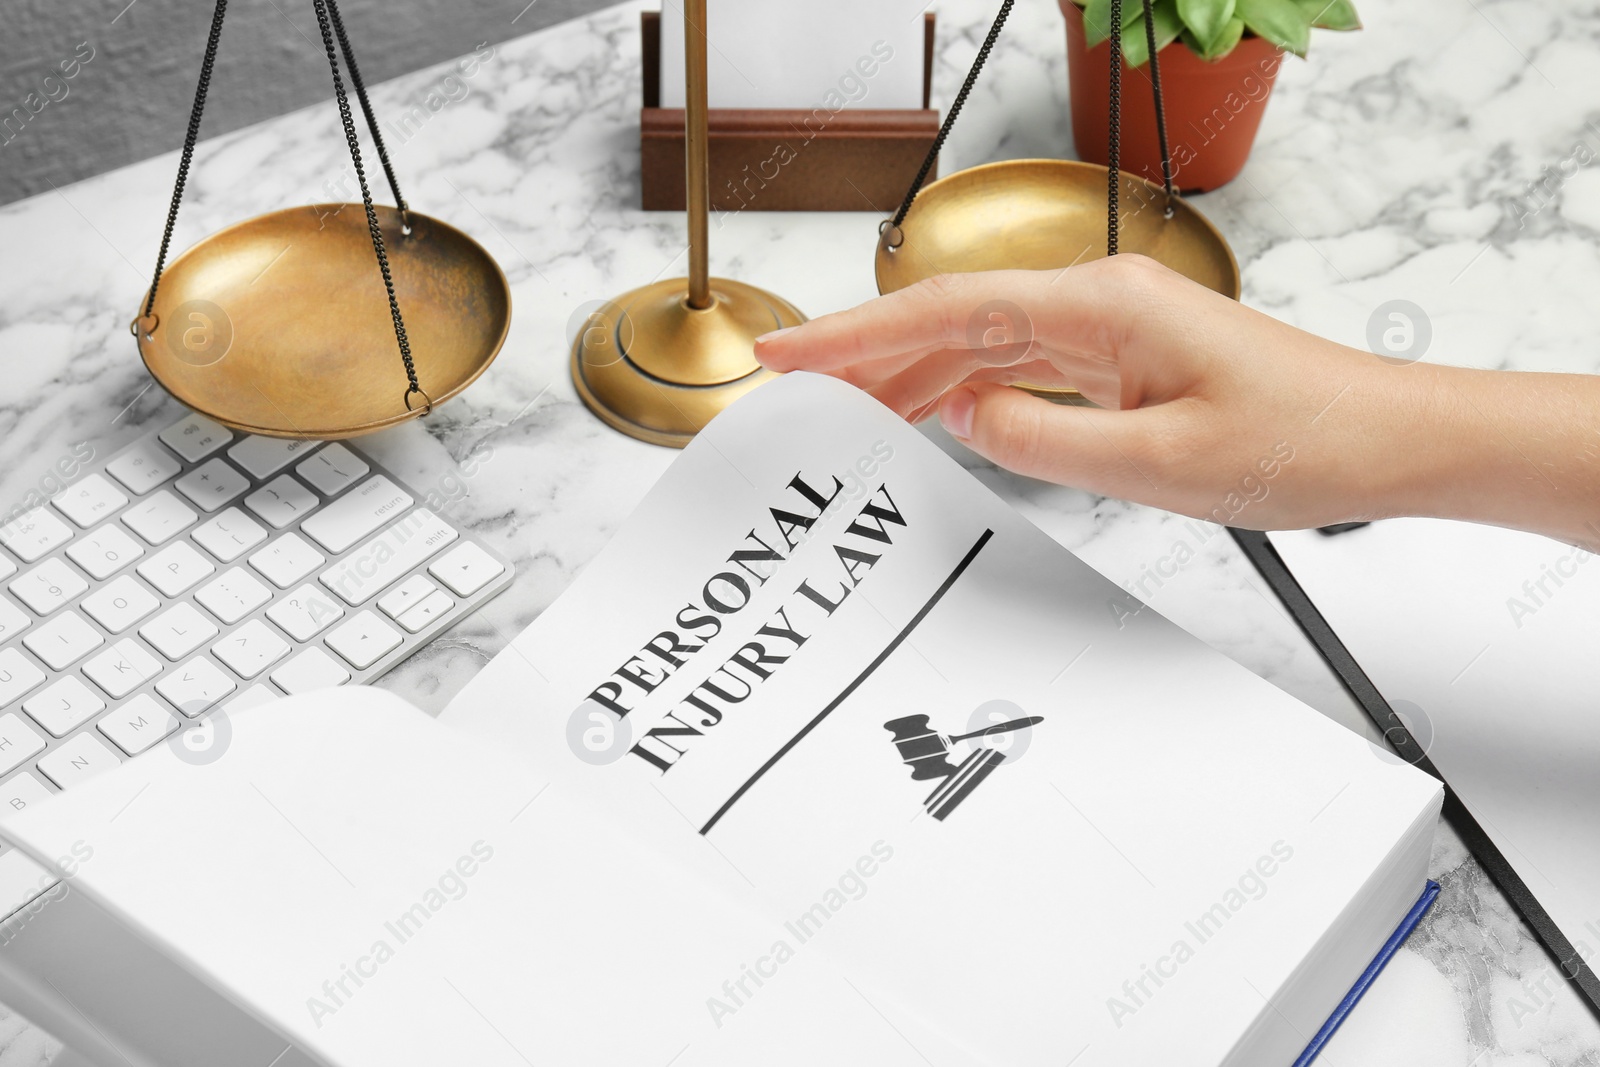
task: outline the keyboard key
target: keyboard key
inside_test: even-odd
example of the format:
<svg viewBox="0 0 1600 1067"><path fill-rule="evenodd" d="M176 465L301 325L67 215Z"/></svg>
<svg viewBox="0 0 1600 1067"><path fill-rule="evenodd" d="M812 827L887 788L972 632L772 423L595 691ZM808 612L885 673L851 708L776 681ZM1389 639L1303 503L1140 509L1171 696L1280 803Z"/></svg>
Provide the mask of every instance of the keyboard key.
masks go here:
<svg viewBox="0 0 1600 1067"><path fill-rule="evenodd" d="M98 722L96 727L130 757L146 751L178 728L180 721L148 694L141 693Z"/></svg>
<svg viewBox="0 0 1600 1067"><path fill-rule="evenodd" d="M122 515L122 522L152 545L160 545L193 523L198 517L196 513L180 501L171 491L163 489L130 508Z"/></svg>
<svg viewBox="0 0 1600 1067"><path fill-rule="evenodd" d="M231 715L280 699L281 695L264 684L257 683L251 685L238 696L224 705L224 710L227 714Z"/></svg>
<svg viewBox="0 0 1600 1067"><path fill-rule="evenodd" d="M236 507L229 507L211 519L197 527L191 533L192 539L225 563L231 562L246 551L266 540L268 535L266 530Z"/></svg>
<svg viewBox="0 0 1600 1067"><path fill-rule="evenodd" d="M434 621L449 613L455 604L450 597L441 591L436 591L419 604L415 605L399 617L398 621L409 633L417 633Z"/></svg>
<svg viewBox="0 0 1600 1067"><path fill-rule="evenodd" d="M397 619L407 610L423 601L438 588L426 576L418 574L407 579L390 592L379 598L377 605L385 614Z"/></svg>
<svg viewBox="0 0 1600 1067"><path fill-rule="evenodd" d="M178 596L199 581L215 572L216 568L186 541L180 541L159 552L137 567L138 573L168 597Z"/></svg>
<svg viewBox="0 0 1600 1067"><path fill-rule="evenodd" d="M428 566L429 573L441 581L459 596L469 597L502 573L505 568L476 543L464 542L441 556Z"/></svg>
<svg viewBox="0 0 1600 1067"><path fill-rule="evenodd" d="M11 592L41 616L47 616L87 590L89 585L70 565L58 558L50 558L20 576L9 585Z"/></svg>
<svg viewBox="0 0 1600 1067"><path fill-rule="evenodd" d="M157 691L185 715L192 718L200 715L237 688L237 684L209 659L204 656L198 656L169 673L156 684Z"/></svg>
<svg viewBox="0 0 1600 1067"><path fill-rule="evenodd" d="M31 624L32 620L8 598L0 595L0 641L8 640L21 632Z"/></svg>
<svg viewBox="0 0 1600 1067"><path fill-rule="evenodd" d="M195 593L195 599L225 624L232 624L272 599L269 589L240 567L233 567Z"/></svg>
<svg viewBox="0 0 1600 1067"><path fill-rule="evenodd" d="M190 463L196 462L232 440L232 432L199 414L192 414L186 418L158 434L162 441Z"/></svg>
<svg viewBox="0 0 1600 1067"><path fill-rule="evenodd" d="M36 722L55 737L62 737L104 709L106 705L76 674L62 677L40 692L23 703L23 710Z"/></svg>
<svg viewBox="0 0 1600 1067"><path fill-rule="evenodd" d="M371 610L363 610L350 620L329 633L326 643L358 670L368 667L389 651L400 645L403 639L399 631L384 622Z"/></svg>
<svg viewBox="0 0 1600 1067"><path fill-rule="evenodd" d="M413 499L385 476L377 475L346 495L329 504L302 524L301 531L331 553L342 553L396 517L412 504Z"/></svg>
<svg viewBox="0 0 1600 1067"><path fill-rule="evenodd" d="M180 602L157 616L139 630L140 636L170 660L175 661L193 651L218 634L218 628L191 604Z"/></svg>
<svg viewBox="0 0 1600 1067"><path fill-rule="evenodd" d="M469 597L506 571L506 567L474 542L466 540L427 565L427 572L450 587L458 597Z"/></svg>
<svg viewBox="0 0 1600 1067"><path fill-rule="evenodd" d="M316 508L319 502L318 497L287 473L274 479L246 497L244 503L250 510L278 530L290 525Z"/></svg>
<svg viewBox="0 0 1600 1067"><path fill-rule="evenodd" d="M66 555L96 580L104 580L128 563L144 555L145 550L116 523L108 523L97 530L74 541L66 550Z"/></svg>
<svg viewBox="0 0 1600 1067"><path fill-rule="evenodd" d="M110 515L128 503L128 498L101 474L95 472L68 487L54 502L55 507L82 528L87 528Z"/></svg>
<svg viewBox="0 0 1600 1067"><path fill-rule="evenodd" d="M67 789L119 764L122 760L90 730L76 735L38 761L38 768L60 788Z"/></svg>
<svg viewBox="0 0 1600 1067"><path fill-rule="evenodd" d="M147 438L131 447L107 464L106 471L134 495L144 495L178 473L182 468L181 463L154 438Z"/></svg>
<svg viewBox="0 0 1600 1067"><path fill-rule="evenodd" d="M71 539L72 529L53 513L42 507L33 509L18 516L0 526L0 543L11 550L24 563L32 563L54 548Z"/></svg>
<svg viewBox="0 0 1600 1067"><path fill-rule="evenodd" d="M0 921L7 919L44 892L54 887L60 880L56 874L16 849L10 849L0 856Z"/></svg>
<svg viewBox="0 0 1600 1067"><path fill-rule="evenodd" d="M325 562L326 558L296 533L291 532L283 535L264 549L249 557L249 564L280 588L287 588L309 575Z"/></svg>
<svg viewBox="0 0 1600 1067"><path fill-rule="evenodd" d="M376 537L342 559L319 576L319 580L351 606L359 606L452 542L459 536L454 528L425 508L418 508Z"/></svg>
<svg viewBox="0 0 1600 1067"><path fill-rule="evenodd" d="M0 553L0 581L15 573L18 569L17 565L12 562L10 558L2 553Z"/></svg>
<svg viewBox="0 0 1600 1067"><path fill-rule="evenodd" d="M22 642L53 670L61 670L104 643L104 637L77 612L69 610L49 620L24 638Z"/></svg>
<svg viewBox="0 0 1600 1067"><path fill-rule="evenodd" d="M215 512L249 487L249 479L220 457L208 461L174 483L177 490L205 512Z"/></svg>
<svg viewBox="0 0 1600 1067"><path fill-rule="evenodd" d="M44 737L29 726L15 713L0 714L0 775L8 773L45 748L47 743Z"/></svg>
<svg viewBox="0 0 1600 1067"><path fill-rule="evenodd" d="M308 641L345 614L344 609L336 604L327 592L307 583L271 606L266 613L267 617L297 641Z"/></svg>
<svg viewBox="0 0 1600 1067"><path fill-rule="evenodd" d="M259 619L251 619L211 648L214 654L243 678L251 679L291 651L289 644Z"/></svg>
<svg viewBox="0 0 1600 1067"><path fill-rule="evenodd" d="M0 786L0 815L23 810L32 805L47 799L54 794L32 773L23 770Z"/></svg>
<svg viewBox="0 0 1600 1067"><path fill-rule="evenodd" d="M368 464L342 444L333 443L297 465L294 471L325 496L335 496L368 472L370 468Z"/></svg>
<svg viewBox="0 0 1600 1067"><path fill-rule="evenodd" d="M84 666L84 673L114 699L120 698L161 672L161 663L133 639L122 639L109 649L90 659Z"/></svg>
<svg viewBox="0 0 1600 1067"><path fill-rule="evenodd" d="M45 681L45 673L15 648L0 649L0 705L9 705Z"/></svg>
<svg viewBox="0 0 1600 1067"><path fill-rule="evenodd" d="M110 633L119 634L160 607L160 600L131 575L124 575L113 580L83 599L79 607Z"/></svg>
<svg viewBox="0 0 1600 1067"><path fill-rule="evenodd" d="M290 695L317 689L328 688L344 684L351 678L350 673L320 647L313 646L304 650L271 674L271 680Z"/></svg>
<svg viewBox="0 0 1600 1067"><path fill-rule="evenodd" d="M227 456L257 479L265 479L280 470L295 458L303 455L316 448L321 442L301 439L283 439L254 435L248 435L228 449Z"/></svg>

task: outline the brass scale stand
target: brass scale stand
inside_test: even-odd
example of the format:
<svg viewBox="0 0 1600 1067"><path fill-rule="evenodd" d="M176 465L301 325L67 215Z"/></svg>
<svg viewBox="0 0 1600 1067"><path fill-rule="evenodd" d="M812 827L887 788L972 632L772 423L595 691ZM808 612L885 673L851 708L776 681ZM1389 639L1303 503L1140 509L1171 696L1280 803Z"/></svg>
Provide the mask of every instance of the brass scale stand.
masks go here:
<svg viewBox="0 0 1600 1067"><path fill-rule="evenodd" d="M405 205L334 0L313 0L362 199L362 218L353 204L319 205L262 215L209 236L167 266L165 262L194 149L227 3L217 1L155 274L132 330L150 373L176 398L228 427L273 436L331 439L371 432L426 413L480 376L502 347L509 325L510 287L493 258L467 235ZM1149 0L1143 0L1163 160L1163 185L1118 171L1122 0L1111 2L1111 166L1054 160L1014 160L978 166L922 186L1015 2L1005 0L900 209L880 227L875 274L882 294L937 274L1007 268L1058 269L1097 256L1103 221L1106 255L1117 254L1120 241L1235 299L1241 290L1237 263L1219 232L1173 190ZM690 277L660 281L626 293L592 315L572 345L571 372L578 394L604 422L640 440L682 447L721 409L772 376L751 357L754 337L805 320L793 304L752 285L708 275L707 0L686 0L686 183ZM342 53L397 207L373 206L339 65ZM386 387L378 356L393 336L406 382ZM1162 211L1119 212L1121 199L1152 204L1161 196ZM375 300L374 257L387 295L387 316ZM1075 390L1029 387L1045 395L1071 397Z"/></svg>

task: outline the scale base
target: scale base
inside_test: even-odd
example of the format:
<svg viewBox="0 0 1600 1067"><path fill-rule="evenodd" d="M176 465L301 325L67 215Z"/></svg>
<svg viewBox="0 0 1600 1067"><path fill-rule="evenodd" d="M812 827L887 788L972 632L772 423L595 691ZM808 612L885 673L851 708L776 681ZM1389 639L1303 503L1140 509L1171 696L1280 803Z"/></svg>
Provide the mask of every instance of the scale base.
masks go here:
<svg viewBox="0 0 1600 1067"><path fill-rule="evenodd" d="M602 421L626 435L649 443L682 448L716 415L752 389L776 376L753 360L753 342L758 335L804 322L806 317L785 300L757 287L728 279L710 278L712 304L703 310L689 307L687 278L660 281L626 293L591 313L572 344L571 375L580 398Z"/></svg>

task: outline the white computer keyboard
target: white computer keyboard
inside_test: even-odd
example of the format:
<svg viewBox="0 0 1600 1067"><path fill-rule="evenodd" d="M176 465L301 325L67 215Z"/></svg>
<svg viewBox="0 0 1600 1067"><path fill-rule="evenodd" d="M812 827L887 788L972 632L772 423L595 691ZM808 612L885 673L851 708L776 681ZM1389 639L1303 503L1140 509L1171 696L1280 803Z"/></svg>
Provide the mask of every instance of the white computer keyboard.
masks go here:
<svg viewBox="0 0 1600 1067"><path fill-rule="evenodd" d="M311 689L372 680L509 584L513 569L503 558L422 506L411 492L351 444L240 436L201 416L192 415L136 443L59 491L51 501L0 524L0 813L19 809L152 747L209 714ZM37 869L9 850L0 854L0 918L17 904L10 883L37 881Z"/></svg>

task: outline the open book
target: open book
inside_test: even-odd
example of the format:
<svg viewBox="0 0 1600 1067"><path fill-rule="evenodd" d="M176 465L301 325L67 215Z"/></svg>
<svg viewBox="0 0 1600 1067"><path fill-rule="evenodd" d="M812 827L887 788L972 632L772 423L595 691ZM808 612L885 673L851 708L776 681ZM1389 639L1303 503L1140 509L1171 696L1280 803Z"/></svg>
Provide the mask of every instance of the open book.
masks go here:
<svg viewBox="0 0 1600 1067"><path fill-rule="evenodd" d="M1426 860L1441 796L1437 783L1271 686L1148 609L1029 524L916 431L852 386L802 373L761 388L716 421L691 445L572 588L465 687L443 721L518 750L639 834L679 845L685 862L710 873L736 869L784 922L785 944L820 946L863 988L881 989L939 1021L959 1043L998 1063L1136 1063L1288 1063L1305 1045L1424 889ZM706 1014L732 1027L758 987L707 991Z"/></svg>
<svg viewBox="0 0 1600 1067"><path fill-rule="evenodd" d="M1305 707L1161 618L1031 526L917 432L851 386L801 373L764 385L702 432L568 591L477 676L434 724L385 696L329 691L244 712L227 756L201 771L154 752L5 823L4 831L44 860L90 837L95 852L71 882L82 894L324 1063L422 1063L444 1046L461 1062L733 1063L1288 1064L1308 1043L1419 898L1440 794L1436 782ZM398 731L349 758L272 733L320 716L336 749L387 713ZM361 947L417 905L428 913L378 965ZM429 907L422 874L471 866L470 890ZM250 845L229 845L225 863L191 844L247 825ZM152 868L204 895L203 910L152 882ZM337 979L361 958L375 973L352 994ZM192 832L174 844L174 816Z"/></svg>

